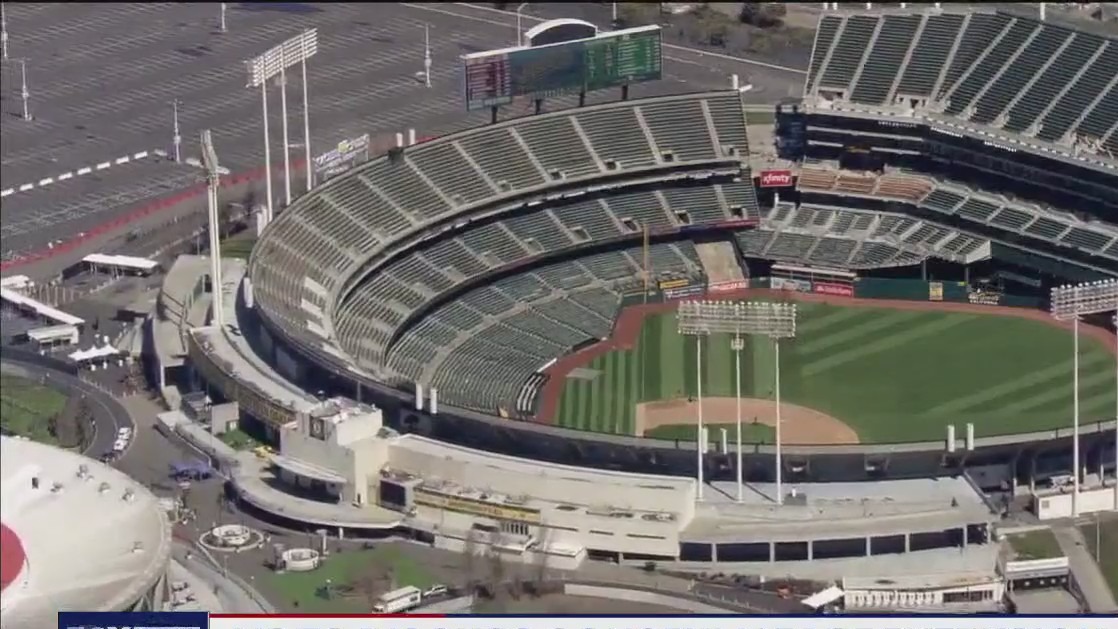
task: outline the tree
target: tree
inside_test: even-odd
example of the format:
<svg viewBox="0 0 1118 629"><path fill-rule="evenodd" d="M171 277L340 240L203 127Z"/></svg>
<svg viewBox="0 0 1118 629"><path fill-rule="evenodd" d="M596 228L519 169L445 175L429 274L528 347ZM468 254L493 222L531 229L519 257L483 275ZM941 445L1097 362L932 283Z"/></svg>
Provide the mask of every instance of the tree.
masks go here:
<svg viewBox="0 0 1118 629"><path fill-rule="evenodd" d="M476 572L477 546L476 531L471 527L467 532L464 542L462 570L464 574L465 586L468 595L473 596L476 592L477 588L475 570Z"/></svg>
<svg viewBox="0 0 1118 629"><path fill-rule="evenodd" d="M786 14L786 8L783 3L742 3L742 7L739 13L739 20L744 23L763 28L773 27L782 24L782 19Z"/></svg>

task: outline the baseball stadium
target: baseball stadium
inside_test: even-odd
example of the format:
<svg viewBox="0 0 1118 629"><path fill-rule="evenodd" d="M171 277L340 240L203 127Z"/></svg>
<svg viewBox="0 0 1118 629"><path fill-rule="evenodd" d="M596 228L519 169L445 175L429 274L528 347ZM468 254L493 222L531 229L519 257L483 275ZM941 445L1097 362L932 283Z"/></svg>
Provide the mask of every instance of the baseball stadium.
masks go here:
<svg viewBox="0 0 1118 629"><path fill-rule="evenodd" d="M749 482L854 483L871 480L965 478L978 489L996 489L1070 471L1076 423L1081 466L1104 478L1114 467L1118 217L1118 39L1000 11L928 8L827 11L821 19L801 99L759 109L744 105L740 89L628 98L564 108L537 111L392 150L323 183L278 213L257 242L237 293L235 343L250 343L261 364L302 391L375 405L401 438L401 464L445 469L444 479L458 478L452 455L509 484L514 476L493 471L513 458L565 470L563 479L620 473L676 477L714 483L744 476ZM309 414L313 396L255 382L216 352L223 340L202 332L185 335L191 364L215 392L239 403L253 430L274 441ZM1054 294L1070 284L1092 309L1069 315ZM984 536L985 514L959 521L962 538ZM337 484L341 477L304 466L296 472ZM692 536L706 544L723 533L713 524ZM764 540L763 558L779 555ZM853 555L870 548L856 540Z"/></svg>

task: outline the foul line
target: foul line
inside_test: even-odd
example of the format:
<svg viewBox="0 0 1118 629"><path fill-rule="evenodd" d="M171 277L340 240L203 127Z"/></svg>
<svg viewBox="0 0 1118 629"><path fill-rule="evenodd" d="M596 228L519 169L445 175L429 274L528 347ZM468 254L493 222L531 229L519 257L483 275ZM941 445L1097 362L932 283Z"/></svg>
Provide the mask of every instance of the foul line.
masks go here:
<svg viewBox="0 0 1118 629"><path fill-rule="evenodd" d="M683 51L694 54L739 63L747 64L799 75L807 75L806 70L745 58L673 44L662 43L664 49ZM496 22L473 16L464 15L428 6L405 3L400 3L403 7L437 13L463 19L467 19L508 28L509 24L501 22ZM517 13L499 9L467 3L458 2L454 5L481 11L485 11L509 17L515 17ZM520 18L527 21L541 23L549 20L521 12ZM674 61L694 64L695 62L673 57L666 57Z"/></svg>

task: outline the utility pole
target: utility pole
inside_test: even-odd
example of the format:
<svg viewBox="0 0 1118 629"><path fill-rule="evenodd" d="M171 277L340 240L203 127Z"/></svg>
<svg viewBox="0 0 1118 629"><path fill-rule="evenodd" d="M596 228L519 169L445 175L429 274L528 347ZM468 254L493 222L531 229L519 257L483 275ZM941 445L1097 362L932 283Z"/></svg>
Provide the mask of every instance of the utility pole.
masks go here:
<svg viewBox="0 0 1118 629"><path fill-rule="evenodd" d="M219 26L220 32L224 33L227 31L226 22L226 3L222 2L220 5L220 15Z"/></svg>
<svg viewBox="0 0 1118 629"><path fill-rule="evenodd" d="M0 2L0 46L2 46L2 60L8 60L9 56L8 46L9 36L7 31L6 16L6 10L5 3Z"/></svg>
<svg viewBox="0 0 1118 629"><path fill-rule="evenodd" d="M181 139L178 114L178 99L174 99L172 102L173 112L173 141L174 159L176 163L181 163L181 152L180 147L181 143Z"/></svg>
<svg viewBox="0 0 1118 629"><path fill-rule="evenodd" d="M29 100L30 94L27 83L26 63L26 59L20 59L21 75L22 120L29 121L32 119L29 111Z"/></svg>
<svg viewBox="0 0 1118 629"><path fill-rule="evenodd" d="M432 63L429 36L429 25L424 24L425 36L424 69L426 87L432 87L431 72Z"/></svg>

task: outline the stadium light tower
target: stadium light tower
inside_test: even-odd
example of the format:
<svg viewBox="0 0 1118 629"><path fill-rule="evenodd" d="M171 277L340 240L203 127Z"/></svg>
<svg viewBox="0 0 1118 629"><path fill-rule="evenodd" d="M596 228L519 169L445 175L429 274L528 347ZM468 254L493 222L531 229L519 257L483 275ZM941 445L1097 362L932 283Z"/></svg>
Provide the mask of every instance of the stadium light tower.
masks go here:
<svg viewBox="0 0 1118 629"><path fill-rule="evenodd" d="M6 12L6 8L5 3L0 2L0 47L2 47L2 60L8 60L9 56L8 51L8 45L9 37L7 29Z"/></svg>
<svg viewBox="0 0 1118 629"><path fill-rule="evenodd" d="M309 119L306 71L306 60L317 53L317 29L309 29L260 55L246 62L248 77L246 87L253 88L259 87L261 92L264 135L266 182L266 195L265 224L270 223L274 215L272 196L272 173L267 105L267 84L270 79L278 77L282 86L286 78L286 68L302 63L303 81L304 120L306 160L309 170L311 161L310 154ZM290 171L286 160L289 149L287 145L287 116L284 110L283 125L286 179L289 203ZM285 89L281 107L286 111ZM308 191L311 184L308 178Z"/></svg>
<svg viewBox="0 0 1118 629"><path fill-rule="evenodd" d="M1116 313L1116 325L1118 325L1118 278L1052 288L1050 302L1051 315L1056 319L1062 321L1072 321L1073 335L1073 474L1072 517L1079 517L1079 501L1081 468L1080 463L1079 410L1079 319L1083 316L1112 312ZM1116 473L1115 496L1118 502L1118 460L1116 460ZM1116 416L1116 447L1118 447L1118 414Z"/></svg>
<svg viewBox="0 0 1118 629"><path fill-rule="evenodd" d="M529 6L530 2L524 2L519 4L515 11L516 19L516 29L517 33L516 46L523 46L522 11Z"/></svg>
<svg viewBox="0 0 1118 629"><path fill-rule="evenodd" d="M732 334L731 348L735 351L735 370L738 380L736 391L737 399L736 434L737 442L737 497L740 502L743 498L742 455L742 420L740 410L740 352L744 347L743 335L766 336L774 341L775 379L774 383L775 411L775 463L776 501L778 505L783 503L780 389L780 339L794 338L797 306L791 303L694 300L681 302L677 314L679 334L696 337L698 377L698 421L697 429L698 499L702 501L704 468L703 463L707 444L703 434L702 391L702 366L701 351L703 339L711 334Z"/></svg>
<svg viewBox="0 0 1118 629"><path fill-rule="evenodd" d="M218 214L218 191L220 183L220 166L212 142L211 133L208 129L201 132L201 148L203 165L206 171L207 191L208 226L210 243L212 307L211 325L221 326L223 322L223 304L220 241L220 222Z"/></svg>

